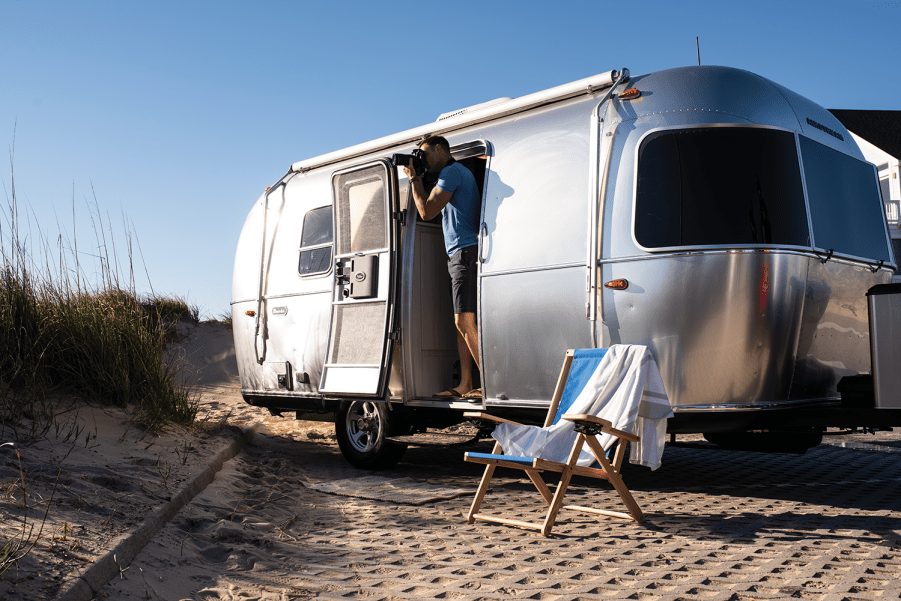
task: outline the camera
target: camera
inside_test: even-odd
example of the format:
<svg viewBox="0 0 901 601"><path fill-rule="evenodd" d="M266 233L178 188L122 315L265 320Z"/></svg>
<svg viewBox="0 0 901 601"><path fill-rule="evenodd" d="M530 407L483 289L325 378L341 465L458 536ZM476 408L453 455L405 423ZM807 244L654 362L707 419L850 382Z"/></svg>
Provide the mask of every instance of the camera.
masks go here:
<svg viewBox="0 0 901 601"><path fill-rule="evenodd" d="M392 161L395 166L408 166L412 160L412 164L416 174L423 174L427 171L426 153L421 149L415 149L409 154L394 154L392 157Z"/></svg>

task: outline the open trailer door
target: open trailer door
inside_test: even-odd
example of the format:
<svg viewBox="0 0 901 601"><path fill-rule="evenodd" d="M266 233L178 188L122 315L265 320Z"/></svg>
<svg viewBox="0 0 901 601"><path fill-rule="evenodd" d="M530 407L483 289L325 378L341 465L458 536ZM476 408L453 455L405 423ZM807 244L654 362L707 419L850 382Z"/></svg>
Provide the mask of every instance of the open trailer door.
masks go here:
<svg viewBox="0 0 901 601"><path fill-rule="evenodd" d="M396 242L398 235L396 170L389 161L380 160L337 172L333 176L336 266L327 357L319 391L329 395L379 398L384 396L393 346L396 258Z"/></svg>

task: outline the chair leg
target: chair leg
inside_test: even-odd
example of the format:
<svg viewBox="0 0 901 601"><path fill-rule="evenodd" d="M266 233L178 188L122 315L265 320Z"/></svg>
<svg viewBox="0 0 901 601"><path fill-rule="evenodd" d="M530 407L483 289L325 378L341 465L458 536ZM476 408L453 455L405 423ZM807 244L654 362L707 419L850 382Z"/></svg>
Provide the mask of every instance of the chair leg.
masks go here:
<svg viewBox="0 0 901 601"><path fill-rule="evenodd" d="M541 529L541 534L547 537L551 532L553 527L558 513L562 506L565 494L572 476L572 468L576 463L586 437L580 432L569 456L566 467L561 473L561 476L544 522Z"/></svg>
<svg viewBox="0 0 901 601"><path fill-rule="evenodd" d="M636 522L641 522L645 520L642 512L637 503L632 496L619 474L611 474L609 480L616 490L632 516Z"/></svg>
<svg viewBox="0 0 901 601"><path fill-rule="evenodd" d="M489 484L493 476L496 466L494 465L486 465L486 468L467 516L467 522L471 524L475 521L475 514L478 513L480 506L487 492Z"/></svg>
<svg viewBox="0 0 901 601"><path fill-rule="evenodd" d="M548 536L551 532L556 520L557 515L562 507L565 493L572 475L571 469L568 466L561 474L560 482L558 484L547 514L541 529L542 536Z"/></svg>
<svg viewBox="0 0 901 601"><path fill-rule="evenodd" d="M636 522L642 522L644 519L643 514L630 492L624 483L620 474L610 463L607 459L603 449L595 437L591 436L584 439L608 476L608 480L613 486L626 506L630 514ZM621 440L619 444L623 444ZM619 456L619 449L617 453Z"/></svg>
<svg viewBox="0 0 901 601"><path fill-rule="evenodd" d="M495 465L487 465L481 480L471 507L467 516L467 522L471 524L475 521L474 515L477 513L484 498L496 467ZM495 443L492 453L497 454L501 453L502 449L500 443Z"/></svg>
<svg viewBox="0 0 901 601"><path fill-rule="evenodd" d="M616 472L620 474L625 454L625 450L627 445L624 440L619 440L617 443L617 449L616 449L613 463L613 467Z"/></svg>
<svg viewBox="0 0 901 601"><path fill-rule="evenodd" d="M547 485L542 478L539 472L531 470L526 470L526 473L545 501L549 505L552 503L553 495Z"/></svg>

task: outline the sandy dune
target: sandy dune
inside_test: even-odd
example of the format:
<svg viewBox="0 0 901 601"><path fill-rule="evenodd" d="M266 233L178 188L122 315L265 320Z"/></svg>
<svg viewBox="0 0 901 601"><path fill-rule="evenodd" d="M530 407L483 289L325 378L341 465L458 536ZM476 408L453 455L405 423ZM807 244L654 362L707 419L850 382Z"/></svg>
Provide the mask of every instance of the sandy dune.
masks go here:
<svg viewBox="0 0 901 601"><path fill-rule="evenodd" d="M239 437L242 428L258 423L260 435L303 440L317 439L328 445L334 429L331 424L295 421L292 416L279 418L245 403L240 394L231 330L219 324L179 325L182 341L171 349L186 365L185 377L194 382L200 395L200 425L197 429L172 428L161 436L151 436L134 425L128 412L63 398L58 400L62 416L59 424L38 441L20 441L14 446L0 447L0 543L15 538L10 547L23 557L9 568L0 581L0 599L17 600L52 599L65 590L74 573L101 557L117 540L134 529L156 509L166 504L187 482L204 468L215 453ZM163 599L179 598L175 592L162 595ZM16 440L10 435L0 443ZM23 490L19 456L24 477Z"/></svg>

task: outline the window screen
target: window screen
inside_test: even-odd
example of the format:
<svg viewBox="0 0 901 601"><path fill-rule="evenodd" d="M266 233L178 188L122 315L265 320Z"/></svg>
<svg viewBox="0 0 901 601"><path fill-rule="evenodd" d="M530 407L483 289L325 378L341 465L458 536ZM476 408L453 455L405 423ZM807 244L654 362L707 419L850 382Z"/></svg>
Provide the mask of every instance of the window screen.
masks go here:
<svg viewBox="0 0 901 601"><path fill-rule="evenodd" d="M386 206L386 173L383 166L379 165L337 176L335 182L335 192L339 210L338 214L337 251L340 255L384 249L388 246Z"/></svg>
<svg viewBox="0 0 901 601"><path fill-rule="evenodd" d="M303 276L312 275L328 272L331 268L332 258L332 207L322 207L308 211L304 217L300 245L299 274Z"/></svg>
<svg viewBox="0 0 901 601"><path fill-rule="evenodd" d="M876 174L873 165L849 156L802 136L800 142L812 222L814 243L817 248L866 259L890 261L883 211Z"/></svg>
<svg viewBox="0 0 901 601"><path fill-rule="evenodd" d="M635 235L639 244L647 248L740 244L809 246L809 232L794 133L761 128L719 127L664 131L651 134L643 140L639 150L635 226Z"/></svg>

